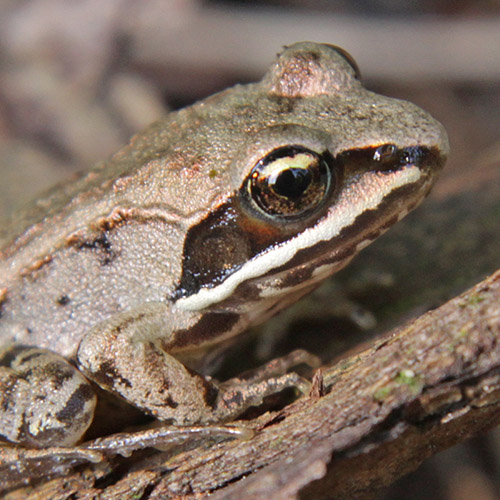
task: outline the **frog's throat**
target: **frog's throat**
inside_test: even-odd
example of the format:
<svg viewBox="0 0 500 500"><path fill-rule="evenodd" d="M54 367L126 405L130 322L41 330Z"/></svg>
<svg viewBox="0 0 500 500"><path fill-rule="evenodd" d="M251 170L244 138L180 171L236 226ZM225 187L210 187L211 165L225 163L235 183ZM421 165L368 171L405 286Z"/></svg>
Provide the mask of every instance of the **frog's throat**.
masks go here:
<svg viewBox="0 0 500 500"><path fill-rule="evenodd" d="M177 300L176 307L183 310L192 311L201 310L220 302L230 297L238 286L242 283L261 276L285 265L301 250L312 247L321 242L330 240L339 235L342 230L355 224L358 217L365 212L377 209L387 196L397 189L410 184L417 184L422 176L421 170L415 166L408 166L390 175L390 182L386 175L375 172L369 172L363 175L364 182L358 182L351 187L359 193L353 199L353 192L345 190L340 196L335 205L330 208L328 215L312 227L308 228L293 238L284 242L268 251L262 253L251 259L217 286L201 288L197 293ZM359 244L358 250L367 245ZM371 184L371 189L365 188Z"/></svg>

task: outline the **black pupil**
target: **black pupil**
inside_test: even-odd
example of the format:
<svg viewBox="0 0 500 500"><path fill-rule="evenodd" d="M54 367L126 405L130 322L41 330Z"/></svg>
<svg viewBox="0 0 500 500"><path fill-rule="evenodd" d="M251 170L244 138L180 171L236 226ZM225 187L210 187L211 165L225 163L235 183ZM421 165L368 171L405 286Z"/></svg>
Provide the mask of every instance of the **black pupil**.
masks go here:
<svg viewBox="0 0 500 500"><path fill-rule="evenodd" d="M281 172L280 172L273 185L274 191L279 195L292 199L299 198L306 190L312 181L312 177L309 170L301 168L290 168Z"/></svg>

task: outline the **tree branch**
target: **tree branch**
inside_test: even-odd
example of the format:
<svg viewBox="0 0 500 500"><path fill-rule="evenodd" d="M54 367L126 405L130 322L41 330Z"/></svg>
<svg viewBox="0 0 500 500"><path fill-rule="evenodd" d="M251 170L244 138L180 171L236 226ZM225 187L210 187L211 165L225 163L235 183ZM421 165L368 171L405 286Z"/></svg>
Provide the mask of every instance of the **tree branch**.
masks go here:
<svg viewBox="0 0 500 500"><path fill-rule="evenodd" d="M167 453L139 454L128 459L86 468L37 486L28 498L93 498L99 494L109 498L199 498L209 493L214 499L301 498L355 498L389 484L397 478L415 468L426 458L476 433L490 428L500 421L500 270L472 289L379 340L366 350L325 368L316 374L311 396L302 398L278 412L270 412L242 424L255 429L256 435L248 441L234 441L203 446L172 456ZM10 493L7 499L27 498L27 490L23 488Z"/></svg>

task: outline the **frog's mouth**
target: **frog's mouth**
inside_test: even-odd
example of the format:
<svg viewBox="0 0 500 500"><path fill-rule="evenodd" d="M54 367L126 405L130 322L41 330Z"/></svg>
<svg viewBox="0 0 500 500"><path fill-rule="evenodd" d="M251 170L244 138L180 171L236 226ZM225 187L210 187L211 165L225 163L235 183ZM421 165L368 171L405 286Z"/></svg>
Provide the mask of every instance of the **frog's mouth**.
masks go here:
<svg viewBox="0 0 500 500"><path fill-rule="evenodd" d="M366 171L352 176L345 182L335 200L320 218L292 237L269 247L230 270L222 279L194 289L178 288L175 298L177 307L186 310L199 310L208 308L215 311L233 311L242 312L257 301L280 302L284 296L300 295L348 263L355 254L370 243L419 204L429 191L444 160L436 154L436 163L424 166L408 165L394 171Z"/></svg>

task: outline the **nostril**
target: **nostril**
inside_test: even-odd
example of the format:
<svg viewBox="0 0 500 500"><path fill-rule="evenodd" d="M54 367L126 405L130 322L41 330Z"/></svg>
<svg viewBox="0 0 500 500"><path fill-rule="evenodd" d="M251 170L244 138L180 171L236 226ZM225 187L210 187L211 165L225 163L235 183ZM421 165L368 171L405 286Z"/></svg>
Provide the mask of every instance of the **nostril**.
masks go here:
<svg viewBox="0 0 500 500"><path fill-rule="evenodd" d="M393 145L388 144L380 146L375 150L373 158L376 163L376 170L383 172L393 172L408 166L416 166L420 168L425 167L429 160L429 149L421 146L412 146L400 149Z"/></svg>
<svg viewBox="0 0 500 500"><path fill-rule="evenodd" d="M392 144L385 144L376 148L373 157L374 160L383 163L394 160L398 152L398 150L396 146Z"/></svg>

